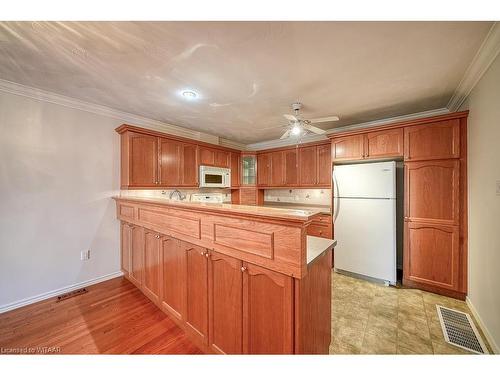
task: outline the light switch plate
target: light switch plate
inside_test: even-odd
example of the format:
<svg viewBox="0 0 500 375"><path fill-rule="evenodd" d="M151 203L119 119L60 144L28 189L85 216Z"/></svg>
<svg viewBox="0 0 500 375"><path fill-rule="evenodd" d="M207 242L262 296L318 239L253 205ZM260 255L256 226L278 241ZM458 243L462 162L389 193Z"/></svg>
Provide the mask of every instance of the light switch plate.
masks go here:
<svg viewBox="0 0 500 375"><path fill-rule="evenodd" d="M496 195L500 196L500 180L497 180L496 183Z"/></svg>

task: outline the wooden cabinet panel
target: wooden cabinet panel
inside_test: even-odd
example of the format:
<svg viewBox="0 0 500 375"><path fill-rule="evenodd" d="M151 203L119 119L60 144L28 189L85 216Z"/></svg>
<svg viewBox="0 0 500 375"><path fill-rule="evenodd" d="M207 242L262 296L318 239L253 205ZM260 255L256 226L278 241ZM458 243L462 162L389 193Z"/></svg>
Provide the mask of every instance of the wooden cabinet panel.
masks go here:
<svg viewBox="0 0 500 375"><path fill-rule="evenodd" d="M336 138L332 140L332 159L336 161L347 160L356 160L363 159L364 155L364 135L354 135L340 138Z"/></svg>
<svg viewBox="0 0 500 375"><path fill-rule="evenodd" d="M148 230L144 230L144 275L143 290L147 296L157 304L159 304L160 294L160 234Z"/></svg>
<svg viewBox="0 0 500 375"><path fill-rule="evenodd" d="M365 158L379 158L403 156L403 128L396 128L398 129L393 129L367 133L365 137Z"/></svg>
<svg viewBox="0 0 500 375"><path fill-rule="evenodd" d="M331 176L332 171L331 152L331 144L321 145L317 146L317 179L316 184L322 186L330 186L332 182L332 174ZM303 166L301 163L300 167L302 170Z"/></svg>
<svg viewBox="0 0 500 375"><path fill-rule="evenodd" d="M460 119L452 119L454 120L443 121L430 124L420 125L408 127L404 128L405 146L404 154L406 160L428 160L435 159L460 158Z"/></svg>
<svg viewBox="0 0 500 375"><path fill-rule="evenodd" d="M212 350L219 353L226 354L242 354L242 294L243 290L242 281L242 261L213 251L210 252L209 273L209 344Z"/></svg>
<svg viewBox="0 0 500 375"><path fill-rule="evenodd" d="M270 184L270 153L265 153L261 154L257 154L257 183L258 185L269 186Z"/></svg>
<svg viewBox="0 0 500 375"><path fill-rule="evenodd" d="M299 149L299 173L300 175L299 182L301 186L312 186L316 185L317 181L318 169L318 158L317 147L312 146L310 147L304 147Z"/></svg>
<svg viewBox="0 0 500 375"><path fill-rule="evenodd" d="M162 186L177 186L181 184L182 178L182 171L181 156L182 144L179 142L164 138L159 138L159 181Z"/></svg>
<svg viewBox="0 0 500 375"><path fill-rule="evenodd" d="M243 274L243 354L293 354L293 278L249 263L242 264L246 269Z"/></svg>
<svg viewBox="0 0 500 375"><path fill-rule="evenodd" d="M180 244L185 248L186 256L186 310L185 321L191 333L205 345L208 341L208 288L207 284L208 278L208 263L207 250L201 247L184 242Z"/></svg>
<svg viewBox="0 0 500 375"><path fill-rule="evenodd" d="M296 186L298 183L298 152L296 148L292 150L287 150L283 151L284 165L284 186Z"/></svg>
<svg viewBox="0 0 500 375"><path fill-rule="evenodd" d="M307 235L320 237L327 238L332 238L332 225L319 225L312 223L307 228Z"/></svg>
<svg viewBox="0 0 500 375"><path fill-rule="evenodd" d="M216 150L208 148L199 146L199 155L200 165L215 166L216 159L215 158L215 151Z"/></svg>
<svg viewBox="0 0 500 375"><path fill-rule="evenodd" d="M123 221L121 224L121 268L127 277L130 270L131 243L132 233L131 226Z"/></svg>
<svg viewBox="0 0 500 375"><path fill-rule="evenodd" d="M283 152L270 152L271 168L271 179L270 186L282 186L284 183L284 165Z"/></svg>
<svg viewBox="0 0 500 375"><path fill-rule="evenodd" d="M178 320L183 321L185 314L186 292L186 254L185 249L180 246L180 241L171 237L165 236L161 236L162 267L161 271L162 287L162 307L166 310Z"/></svg>
<svg viewBox="0 0 500 375"><path fill-rule="evenodd" d="M144 246L143 229L142 227L132 226L131 231L131 245L130 268L129 277L131 281L135 284L140 288L142 287L143 279L144 257Z"/></svg>
<svg viewBox="0 0 500 375"><path fill-rule="evenodd" d="M130 133L129 138L129 186L156 186L158 181L157 175L158 155L158 151L157 147L158 143L157 137L135 133Z"/></svg>
<svg viewBox="0 0 500 375"><path fill-rule="evenodd" d="M231 173L231 187L239 187L240 185L240 181L241 159L240 154L236 153L231 153L231 161L230 165Z"/></svg>
<svg viewBox="0 0 500 375"><path fill-rule="evenodd" d="M459 160L435 160L437 161L414 162L409 162L405 163L405 187L406 191L405 214L406 218L412 221L417 221L434 222L444 224L459 224L460 191L459 184L459 179L460 167Z"/></svg>
<svg viewBox="0 0 500 375"><path fill-rule="evenodd" d="M230 153L226 151L219 150L215 150L215 166L223 168L229 168L230 166Z"/></svg>
<svg viewBox="0 0 500 375"><path fill-rule="evenodd" d="M459 233L458 226L448 226L405 222L405 231L404 266L403 274L405 279L419 283L447 289L458 290L459 284L459 267L460 263L459 254Z"/></svg>
<svg viewBox="0 0 500 375"><path fill-rule="evenodd" d="M198 178L198 146L193 144L183 143L181 149L181 158L182 162L181 171L181 184L184 186L193 186L197 187L199 183Z"/></svg>

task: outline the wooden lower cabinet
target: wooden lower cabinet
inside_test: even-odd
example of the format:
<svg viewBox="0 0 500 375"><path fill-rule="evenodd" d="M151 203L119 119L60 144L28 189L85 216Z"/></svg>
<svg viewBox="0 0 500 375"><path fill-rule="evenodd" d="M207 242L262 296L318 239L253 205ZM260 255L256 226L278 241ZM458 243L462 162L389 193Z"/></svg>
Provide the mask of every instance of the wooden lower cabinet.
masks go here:
<svg viewBox="0 0 500 375"><path fill-rule="evenodd" d="M458 226L453 226L419 223L405 222L405 229L404 268L404 283L409 284L414 283L415 286L425 287L426 286L449 290L458 291L459 287L460 259L459 232Z"/></svg>
<svg viewBox="0 0 500 375"><path fill-rule="evenodd" d="M249 263L245 262L243 276L243 354L293 354L293 278Z"/></svg>
<svg viewBox="0 0 500 375"><path fill-rule="evenodd" d="M180 326L202 350L210 353L231 354L268 354L327 353L330 340L330 289L331 251L325 252L327 258L313 263L305 278L299 279L274 271L144 228L123 222L121 226L122 266L126 277ZM125 271L128 264L129 272Z"/></svg>
<svg viewBox="0 0 500 375"><path fill-rule="evenodd" d="M216 252L210 252L208 287L209 293L209 345L211 350L217 353L226 354L242 354L242 324L243 282L242 261Z"/></svg>
<svg viewBox="0 0 500 375"><path fill-rule="evenodd" d="M185 322L188 330L194 338L203 344L207 344L208 340L208 265L207 250L198 246L181 241L181 246L185 249L186 257L186 294L185 298L186 302L186 309Z"/></svg>

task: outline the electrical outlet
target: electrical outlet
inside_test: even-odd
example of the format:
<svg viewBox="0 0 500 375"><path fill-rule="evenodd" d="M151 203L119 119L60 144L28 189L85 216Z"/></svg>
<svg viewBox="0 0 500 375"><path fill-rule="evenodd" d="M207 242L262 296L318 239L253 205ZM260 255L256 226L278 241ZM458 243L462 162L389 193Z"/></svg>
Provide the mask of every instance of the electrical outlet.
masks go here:
<svg viewBox="0 0 500 375"><path fill-rule="evenodd" d="M82 261L87 260L89 260L91 255L91 253L90 249L82 251L81 252L81 259Z"/></svg>
<svg viewBox="0 0 500 375"><path fill-rule="evenodd" d="M500 180L497 180L496 183L496 195L500 196Z"/></svg>

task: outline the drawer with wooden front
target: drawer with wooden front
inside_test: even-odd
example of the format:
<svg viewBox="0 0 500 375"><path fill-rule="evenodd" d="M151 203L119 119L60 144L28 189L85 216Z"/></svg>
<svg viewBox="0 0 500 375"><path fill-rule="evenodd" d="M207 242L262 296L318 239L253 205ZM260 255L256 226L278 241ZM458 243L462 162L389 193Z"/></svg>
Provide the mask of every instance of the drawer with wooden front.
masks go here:
<svg viewBox="0 0 500 375"><path fill-rule="evenodd" d="M313 236L328 238L332 238L333 234L332 217L328 214L322 214L317 216L312 219L312 223L308 226L307 230L307 234Z"/></svg>

